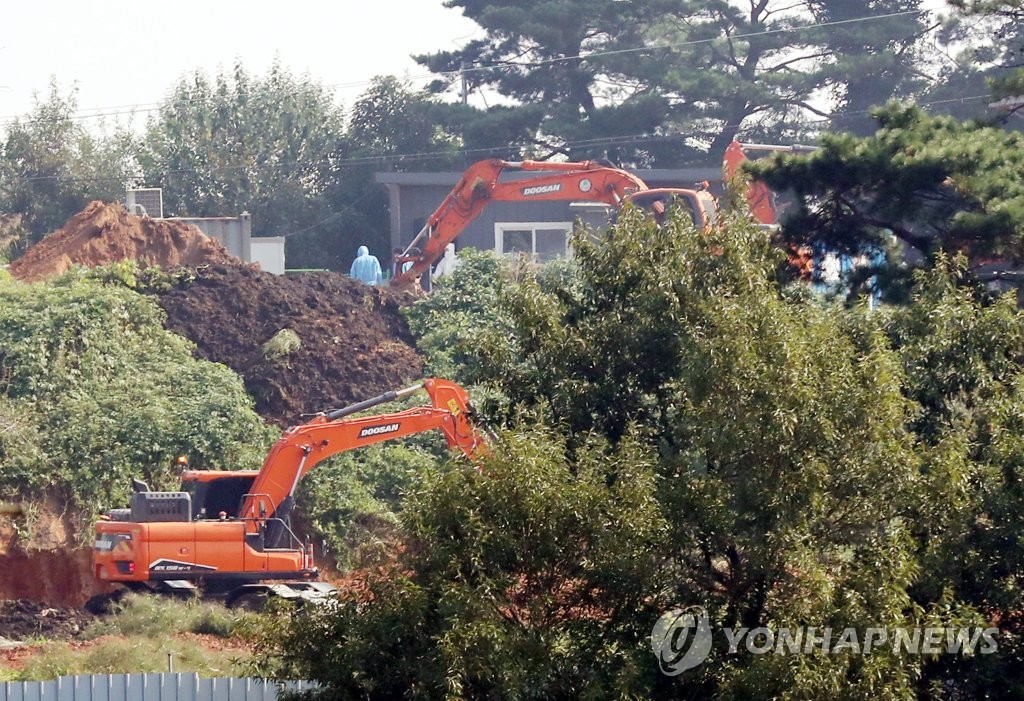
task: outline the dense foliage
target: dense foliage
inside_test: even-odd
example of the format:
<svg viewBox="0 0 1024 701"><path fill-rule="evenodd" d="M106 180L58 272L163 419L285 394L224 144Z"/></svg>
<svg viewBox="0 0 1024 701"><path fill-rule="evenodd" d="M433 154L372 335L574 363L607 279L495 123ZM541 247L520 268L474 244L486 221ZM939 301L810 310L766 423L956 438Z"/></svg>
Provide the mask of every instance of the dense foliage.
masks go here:
<svg viewBox="0 0 1024 701"><path fill-rule="evenodd" d="M1024 186L1019 175L1024 169L1024 141L1021 134L981 122L960 122L950 117L931 116L917 108L892 104L875 112L879 130L871 137L857 138L845 133L823 136L820 149L804 157L778 154L755 163L750 168L773 189L792 194L796 201L783 220L783 235L791 244L872 257L891 251L889 266L905 270L934 264L939 251L962 251L974 267L1000 259L1017 264L1024 259ZM902 246L892 248L894 239Z"/></svg>
<svg viewBox="0 0 1024 701"><path fill-rule="evenodd" d="M1024 374L1023 318L1009 299L989 305L958 284L961 263L945 263L919 283L909 306L876 312L830 307L773 281L777 258L764 234L739 221L711 239L680 222L661 229L632 213L602 242L576 239L577 272L570 283L540 286L531 276L469 265L425 303L434 310L433 325L447 349L432 356L478 384L509 428L482 473L454 464L412 487L400 517L407 546L395 565L344 595L339 608L295 619L287 634L264 638L264 671L320 679L324 698L454 697L577 698L689 696L695 698L945 698L951 695L1012 698L1019 692L1021 579L1020 454L1016 436ZM933 625L1001 627L998 653L985 656L873 654L796 655L731 653L718 638L706 663L675 678L661 675L648 641L660 612L695 604L706 607L714 626L867 628ZM465 294L502 280L500 299Z"/></svg>
<svg viewBox="0 0 1024 701"><path fill-rule="evenodd" d="M173 459L186 454L195 467L251 468L259 465L271 433L254 411L240 379L223 366L193 359L190 342L162 329L162 313L154 301L121 285L108 285L74 271L48 284L28 285L0 278L0 411L7 430L0 434L0 452L3 464L0 482L6 493L34 497L53 491L73 504L84 524L101 509L127 504L131 477L143 478L156 487L171 488L178 474Z"/></svg>

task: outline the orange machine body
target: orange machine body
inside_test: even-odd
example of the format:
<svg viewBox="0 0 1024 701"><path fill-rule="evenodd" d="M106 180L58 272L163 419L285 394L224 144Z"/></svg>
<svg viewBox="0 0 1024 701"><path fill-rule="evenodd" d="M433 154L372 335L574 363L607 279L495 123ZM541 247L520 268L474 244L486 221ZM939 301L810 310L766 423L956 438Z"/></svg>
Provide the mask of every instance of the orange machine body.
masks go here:
<svg viewBox="0 0 1024 701"><path fill-rule="evenodd" d="M323 460L338 453L430 430L442 430L450 446L476 461L487 452L485 441L472 422L468 396L460 386L442 379L429 379L412 387L393 391L337 411L320 414L307 423L288 429L271 449L259 471L184 471L180 492L135 492L131 509L114 510L95 524L94 572L99 581L141 583L184 580L236 584L263 580L310 579L317 577L311 546L302 543L290 529L289 518L294 492L301 478ZM355 417L351 415L419 389L427 390L432 404L389 414Z"/></svg>

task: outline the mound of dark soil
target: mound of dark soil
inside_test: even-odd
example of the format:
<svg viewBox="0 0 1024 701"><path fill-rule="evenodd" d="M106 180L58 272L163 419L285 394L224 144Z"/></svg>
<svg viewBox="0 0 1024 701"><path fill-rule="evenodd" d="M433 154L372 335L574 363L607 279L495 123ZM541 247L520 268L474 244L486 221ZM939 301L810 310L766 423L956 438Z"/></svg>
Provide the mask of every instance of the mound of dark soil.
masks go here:
<svg viewBox="0 0 1024 701"><path fill-rule="evenodd" d="M36 602L25 600L0 601L0 635L10 641L23 641L35 638L58 639L65 640L78 635L94 620L94 616L80 609L50 607Z"/></svg>
<svg viewBox="0 0 1024 701"><path fill-rule="evenodd" d="M170 268L236 260L216 241L208 237L196 227L182 222L146 218L129 214L122 205L94 201L68 221L61 229L48 235L10 265L10 272L15 278L28 282L40 280L63 273L74 265L92 267L123 260L137 260L142 266L153 265Z"/></svg>
<svg viewBox="0 0 1024 701"><path fill-rule="evenodd" d="M197 279L184 288L164 293L157 300L168 316L167 328L196 342L199 357L226 365L242 376L261 416L284 428L302 422L301 415L341 407L408 384L421 376L422 363L398 306L403 300L387 289L367 286L338 273L311 273L293 277L278 276L243 265L213 265L197 269ZM277 336L277 349L265 345ZM290 345L283 336L282 331L292 338Z"/></svg>

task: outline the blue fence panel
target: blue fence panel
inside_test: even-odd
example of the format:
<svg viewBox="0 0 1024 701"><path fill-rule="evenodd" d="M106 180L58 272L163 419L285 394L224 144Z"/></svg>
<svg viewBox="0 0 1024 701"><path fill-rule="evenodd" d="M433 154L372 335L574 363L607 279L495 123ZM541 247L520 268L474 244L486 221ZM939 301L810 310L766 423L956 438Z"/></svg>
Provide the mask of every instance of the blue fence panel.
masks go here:
<svg viewBox="0 0 1024 701"><path fill-rule="evenodd" d="M0 683L0 701L276 701L280 687L274 682L251 678L200 678L196 673L170 673L166 674L136 674L67 676L49 681ZM285 688L299 690L308 688L312 685L306 681L284 684Z"/></svg>

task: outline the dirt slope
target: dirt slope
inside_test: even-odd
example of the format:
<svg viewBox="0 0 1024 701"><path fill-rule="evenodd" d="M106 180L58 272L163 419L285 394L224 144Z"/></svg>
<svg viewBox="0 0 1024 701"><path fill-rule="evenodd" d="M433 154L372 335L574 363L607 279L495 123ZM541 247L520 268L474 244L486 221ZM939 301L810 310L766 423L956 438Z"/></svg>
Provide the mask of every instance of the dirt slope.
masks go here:
<svg viewBox="0 0 1024 701"><path fill-rule="evenodd" d="M106 204L95 200L58 230L48 235L10 265L10 273L18 279L29 282L45 279L67 271L73 265L95 266L131 258L146 266L155 265L168 268L234 260L218 242L208 237L194 226L180 222L152 219L131 215L118 203Z"/></svg>
<svg viewBox="0 0 1024 701"><path fill-rule="evenodd" d="M91 549L80 546L73 534L73 520L61 498L52 494L45 499L30 505L22 505L21 513L0 513L0 599L22 599L45 602L50 605L80 606L90 597L105 589L92 576ZM0 616L0 636L11 637L3 632L3 618ZM26 542L32 545L25 549Z"/></svg>
<svg viewBox="0 0 1024 701"><path fill-rule="evenodd" d="M167 328L197 343L199 357L227 365L243 377L248 391L255 399L258 414L284 428L301 421L301 415L343 406L405 385L419 377L423 367L399 308L401 299L385 289L370 287L337 273L313 273L284 278L248 266L213 265L197 271L197 278L190 286L160 295L159 304L168 314ZM268 356L262 347L283 330L294 332L299 347L279 357Z"/></svg>

